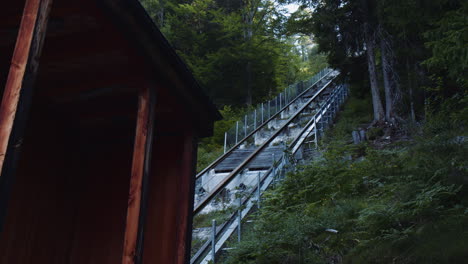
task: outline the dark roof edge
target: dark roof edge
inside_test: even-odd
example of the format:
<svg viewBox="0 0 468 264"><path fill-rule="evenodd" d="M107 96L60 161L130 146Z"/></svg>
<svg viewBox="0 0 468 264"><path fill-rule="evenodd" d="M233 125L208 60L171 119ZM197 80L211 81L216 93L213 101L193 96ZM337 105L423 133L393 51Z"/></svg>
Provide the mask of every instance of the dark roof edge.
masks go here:
<svg viewBox="0 0 468 264"><path fill-rule="evenodd" d="M166 57L167 61L173 65L178 75L180 75L183 82L188 89L188 93L198 102L206 108L206 112L210 113L210 118L214 121L222 119L222 116L211 100L205 93L187 66L183 61L160 31L152 19L138 0L108 0L103 2L111 1L115 4L123 5L121 6L129 12L126 14L131 14L135 20L141 27L140 29L146 32L149 38L155 42L155 46L159 47L163 50L162 54Z"/></svg>

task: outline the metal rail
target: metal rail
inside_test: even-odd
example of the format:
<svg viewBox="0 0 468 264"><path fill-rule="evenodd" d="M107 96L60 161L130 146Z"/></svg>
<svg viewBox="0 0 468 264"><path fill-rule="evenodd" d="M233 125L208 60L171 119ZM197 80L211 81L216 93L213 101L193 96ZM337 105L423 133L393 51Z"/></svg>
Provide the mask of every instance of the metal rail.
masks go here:
<svg viewBox="0 0 468 264"><path fill-rule="evenodd" d="M194 215L199 213L218 193L221 189L227 186L239 172L243 170L246 165L255 158L257 154L265 148L291 123L294 119L300 115L302 111L308 107L334 80L334 78L326 84L313 96L291 117L271 136L261 145L252 153L240 164L225 178L215 187L213 191L203 198L203 200L196 204L193 212Z"/></svg>
<svg viewBox="0 0 468 264"><path fill-rule="evenodd" d="M278 111L277 113L273 115L268 119L251 132L236 144L225 153L219 157L196 175L196 179L200 178L204 174L208 172L211 169L215 167L232 153L236 149L243 144L243 143L262 129L271 121L276 118L285 110L291 105L298 101L301 97L312 89L316 84L320 82L328 76L332 72L331 70L325 74L318 80L309 87L302 92L295 98Z"/></svg>
<svg viewBox="0 0 468 264"><path fill-rule="evenodd" d="M292 148L292 153L295 153L302 143L305 138L307 138L310 133L314 128L315 130L317 126L317 122L321 120L329 107L334 102L336 98L335 97L343 88L340 87L340 89L335 90L327 99L314 116L308 123L295 139L293 141L291 144Z"/></svg>
<svg viewBox="0 0 468 264"><path fill-rule="evenodd" d="M205 254L211 244L213 247L213 255L217 252L232 234L237 227L238 230L240 223L235 222L239 215L242 218L248 214L254 205L253 197L256 192L259 200L260 198L260 190L264 191L268 188L276 174L275 172L282 169L286 165L287 161L286 157L283 155L282 159L274 163L259 179L258 185L253 188L244 198L240 204L246 208L238 212L233 212L225 222L220 227L215 228L215 232L212 236L212 240L207 240L204 244L191 259L190 263L199 263L201 257L206 256L201 263L203 264L208 262L210 256ZM347 89L343 86L341 86L334 90L330 96L326 99L324 104L316 111L313 117L295 137L291 144L286 148L291 150L292 157L302 144L305 138L311 133L312 129L317 130L317 122L321 120L324 115L331 109L331 116L335 116L347 93ZM219 240L215 239L221 235ZM314 137L318 137L316 133Z"/></svg>

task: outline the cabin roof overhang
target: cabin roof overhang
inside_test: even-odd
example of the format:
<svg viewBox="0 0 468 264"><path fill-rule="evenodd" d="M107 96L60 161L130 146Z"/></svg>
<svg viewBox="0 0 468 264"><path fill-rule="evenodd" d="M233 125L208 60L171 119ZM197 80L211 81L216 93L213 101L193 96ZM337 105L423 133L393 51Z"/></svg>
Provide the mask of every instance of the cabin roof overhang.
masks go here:
<svg viewBox="0 0 468 264"><path fill-rule="evenodd" d="M221 115L202 89L181 59L161 33L138 0L54 0L52 7L39 68L35 91L35 99L50 101L57 104L57 109L67 108L72 104L90 104L88 112L92 113L92 103L97 103L96 98L125 101L143 85L151 83L160 88L159 116L166 120L191 123L181 127L193 126L198 137L211 136L214 121L221 119ZM0 96L4 87L25 1L9 1L0 12L3 18L0 23Z"/></svg>
<svg viewBox="0 0 468 264"><path fill-rule="evenodd" d="M156 69L164 69L169 65L171 69L166 69L166 77L168 82L171 83L182 101L187 103L191 109L197 112L201 116L211 121L221 120L222 116L207 96L186 65L178 55L157 27L138 0L100 0L104 7L113 17L118 24L125 30L128 37L136 41L138 45Z"/></svg>

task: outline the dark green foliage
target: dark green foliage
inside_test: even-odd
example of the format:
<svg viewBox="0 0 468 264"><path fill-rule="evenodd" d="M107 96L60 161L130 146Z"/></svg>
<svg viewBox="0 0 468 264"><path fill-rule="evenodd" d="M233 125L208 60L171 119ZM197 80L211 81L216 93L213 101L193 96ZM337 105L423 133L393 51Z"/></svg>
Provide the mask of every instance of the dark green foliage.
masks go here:
<svg viewBox="0 0 468 264"><path fill-rule="evenodd" d="M459 98L463 98L467 86L468 48L468 22L467 18L468 6L467 1L453 0L439 0L427 1L409 0L379 1L359 0L346 1L338 0L293 0L284 2L300 2L304 7L290 17L288 31L308 34L312 33L321 50L328 54L328 61L331 66L339 69L353 83L360 83L359 95L369 94L367 68L365 57L368 45L364 36L366 25L371 37L376 41L377 46L375 54L380 85L383 89L382 70L382 46L378 43L382 40L386 44L390 71L390 81L394 84L391 88L393 100L384 104L393 103L396 116L403 118L410 116L416 120L422 120L426 117L425 108L428 101L435 97L446 99L458 94ZM443 89L434 90L438 87Z"/></svg>
<svg viewBox="0 0 468 264"><path fill-rule="evenodd" d="M334 129L326 133L325 137L321 142L325 144L330 144L338 141L340 145L346 143L347 140L351 141L350 134L359 127L365 127L372 118L371 114L372 108L371 103L369 98L364 98L352 97L348 99L348 100L344 109L338 113L338 119L341 121L335 124L334 125ZM352 90L355 87L351 87Z"/></svg>
<svg viewBox="0 0 468 264"><path fill-rule="evenodd" d="M216 220L218 225L224 222L229 219L230 215L236 210L230 207L228 208L223 209L225 210L218 210L205 214L199 214L194 217L193 222L193 227L196 228L207 227L211 227L213 218L215 220Z"/></svg>
<svg viewBox="0 0 468 264"><path fill-rule="evenodd" d="M306 49L306 54L299 54L293 44L294 38L286 38L283 24L284 16L271 2L258 0L252 1L192 0L140 0L163 33L190 68L196 78L219 107L225 107L221 111L225 119L215 124L213 137L202 140L199 146L197 171L199 171L208 165L223 153L224 132L231 128L248 107L249 101L248 87L252 88L251 95L253 104L261 102L274 96L288 85L309 78L327 66L325 55L318 52L317 47L312 50ZM255 12L251 25L247 24L245 20L245 15L248 10ZM248 26L252 26L252 38L246 38ZM246 72L250 70L250 79ZM251 68L246 68L249 63Z"/></svg>
<svg viewBox="0 0 468 264"><path fill-rule="evenodd" d="M466 1L461 8L445 13L441 19L434 23L436 27L433 29L425 33L426 45L432 52L432 56L424 62L431 70L440 71L443 73L447 73L450 78L457 81L458 83L466 88L468 85L468 78L467 76L468 66L468 4Z"/></svg>
<svg viewBox="0 0 468 264"><path fill-rule="evenodd" d="M322 158L286 177L283 183L265 194L262 208L254 218L253 231L246 234L242 243L229 245L236 248L227 258L226 263L240 264L335 263L465 263L468 256L468 207L467 172L468 142L466 128L468 118L467 65L468 3L458 0L376 0L298 0L282 1L302 3L302 8L287 20L270 1L189 0L141 0L165 35L218 105L226 106L222 111L225 119L215 124L214 137L201 141L198 154L198 171L222 154L224 134L243 113L242 105L249 105L249 86L253 103L269 98L286 85L309 77L328 63L342 72L342 78L351 84L353 97L338 117L339 121L321 142ZM370 142L358 145L352 145L351 131L367 127L372 119L372 103L370 99L368 65L365 38L366 28L375 42L375 52L378 80L382 89L382 39L386 45L392 73L392 97L398 122L389 134L411 134L415 140L397 142L376 148L371 141L378 140L388 131L381 127L370 128L367 133ZM230 210L201 216L194 220L196 227L209 226L211 218L224 219ZM293 46L312 33L316 47L306 52ZM250 10L256 13L250 23L245 18ZM412 123L404 120L411 115ZM198 245L205 241L193 241ZM253 35L247 38L250 29Z"/></svg>
<svg viewBox="0 0 468 264"><path fill-rule="evenodd" d="M206 167L217 158L222 155L224 151L223 147L224 141L224 133L228 130L235 125L236 121L239 120L243 113L243 111L239 110L233 110L230 106L226 106L220 111L223 116L222 120L216 122L214 126L214 133L212 137L206 138L201 140L198 148L197 171L200 171Z"/></svg>
<svg viewBox="0 0 468 264"><path fill-rule="evenodd" d="M223 154L224 154L223 146L216 146L216 148L212 148L206 147L207 146L201 144L198 148L197 157L197 172L199 172L210 165L210 164Z"/></svg>
<svg viewBox="0 0 468 264"><path fill-rule="evenodd" d="M356 145L348 144L351 140L349 131L370 118L366 111L359 110L359 100L352 98L324 145L325 151L322 160L318 160L303 168L300 172L289 174L279 186L265 194L264 206L255 220L254 230L229 257L226 263L464 263L467 257L468 237L468 206L467 171L468 141L460 135L466 135L465 128L455 124L447 117L444 122L438 115L446 115L443 111L431 116L414 141L397 142L379 150L367 144ZM351 119L354 113L356 120Z"/></svg>
<svg viewBox="0 0 468 264"><path fill-rule="evenodd" d="M287 85L297 81L298 71L292 62L297 60L297 56L293 50L293 46L288 44L284 36L283 23L284 15L275 8L271 2L258 0L233 2L217 0L192 0L188 1L172 0L141 0L141 1L171 44L191 69L194 75L218 106L231 105L236 107L250 103L249 96L253 104L260 102L276 93ZM247 22L245 17L248 12L253 12L253 18L252 22ZM247 38L248 31L253 35ZM251 89L250 95L247 89Z"/></svg>

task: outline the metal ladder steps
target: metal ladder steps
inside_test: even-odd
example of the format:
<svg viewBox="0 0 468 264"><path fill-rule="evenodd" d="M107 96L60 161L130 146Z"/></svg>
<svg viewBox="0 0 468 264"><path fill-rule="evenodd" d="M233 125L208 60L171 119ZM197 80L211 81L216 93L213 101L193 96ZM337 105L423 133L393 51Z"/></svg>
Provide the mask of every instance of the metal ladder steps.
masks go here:
<svg viewBox="0 0 468 264"><path fill-rule="evenodd" d="M274 159L278 160L283 153L283 148L279 146L271 146L266 148L260 153L247 165L247 169L252 170L260 170L271 167L273 160ZM233 170L252 153L254 149L242 150L236 150L224 160L219 164L215 168L215 172L218 173L225 172L229 172Z"/></svg>

